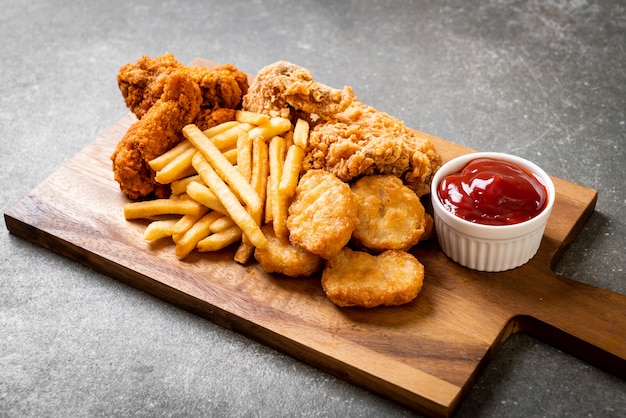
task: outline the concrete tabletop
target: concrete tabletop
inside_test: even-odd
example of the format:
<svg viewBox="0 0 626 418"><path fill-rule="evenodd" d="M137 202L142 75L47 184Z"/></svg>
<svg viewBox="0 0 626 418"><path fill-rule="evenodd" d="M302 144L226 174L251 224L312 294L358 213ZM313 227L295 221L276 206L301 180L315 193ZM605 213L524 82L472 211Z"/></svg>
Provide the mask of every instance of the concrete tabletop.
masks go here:
<svg viewBox="0 0 626 418"><path fill-rule="evenodd" d="M555 269L560 275L626 295L626 188L626 4L622 1L518 1L514 0L426 1L227 1L106 1L0 0L0 207L3 213L127 112L115 79L119 67L144 55L157 56L170 51L184 64L198 57L235 65L250 73L283 58L310 69L317 80L336 87L351 85L360 100L401 119L409 126L475 149L513 153L534 161L555 176L599 191L595 212ZM10 234L4 227L0 235L0 417L132 416L342 416L414 416L411 411L189 313ZM549 416L626 416L626 382L527 335L517 335L508 339L458 410L458 417Z"/></svg>

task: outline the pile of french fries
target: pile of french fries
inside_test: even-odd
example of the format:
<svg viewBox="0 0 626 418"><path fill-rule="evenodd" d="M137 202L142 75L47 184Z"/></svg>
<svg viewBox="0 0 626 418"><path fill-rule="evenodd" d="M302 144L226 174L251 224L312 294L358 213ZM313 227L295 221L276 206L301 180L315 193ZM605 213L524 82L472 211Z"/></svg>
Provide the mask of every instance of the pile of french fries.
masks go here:
<svg viewBox="0 0 626 418"><path fill-rule="evenodd" d="M247 263L256 248L265 248L268 240L260 229L263 224L272 223L275 235L281 239L288 239L287 219L289 206L298 182L309 133L309 124L303 120L298 120L294 127L288 119L244 111L237 111L235 120L202 131L194 124L183 127L185 140L167 152L148 163L156 174L155 180L162 184L169 184L172 192L169 198L127 203L123 208L126 220L146 218L151 220L144 232L144 239L151 241L168 237L174 241L176 257L183 258L195 250L200 252L217 251L240 241L234 259L239 263Z"/></svg>

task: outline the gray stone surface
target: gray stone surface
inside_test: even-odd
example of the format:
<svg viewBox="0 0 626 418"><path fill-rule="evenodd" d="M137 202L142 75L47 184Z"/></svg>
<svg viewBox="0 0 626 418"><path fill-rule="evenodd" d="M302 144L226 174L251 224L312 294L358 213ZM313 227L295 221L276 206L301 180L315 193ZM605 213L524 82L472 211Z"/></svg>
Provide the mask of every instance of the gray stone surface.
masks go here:
<svg viewBox="0 0 626 418"><path fill-rule="evenodd" d="M200 56L219 62L230 62L249 72L282 58L309 68L318 80L334 86L353 85L360 100L401 118L410 126L479 150L511 152L534 161L554 175L599 191L596 211L555 269L560 275L626 294L626 193L624 189L626 138L626 6L624 1L321 1L306 2L182 1L144 2L113 0L102 1L0 0L0 208L5 211L127 112L114 80L118 67L144 54L154 56L170 51L184 63ZM411 411L188 313L0 230L0 417L131 416L414 416ZM507 341L457 412L458 417L549 416L581 416L614 417L626 415L626 382L530 337L518 334Z"/></svg>

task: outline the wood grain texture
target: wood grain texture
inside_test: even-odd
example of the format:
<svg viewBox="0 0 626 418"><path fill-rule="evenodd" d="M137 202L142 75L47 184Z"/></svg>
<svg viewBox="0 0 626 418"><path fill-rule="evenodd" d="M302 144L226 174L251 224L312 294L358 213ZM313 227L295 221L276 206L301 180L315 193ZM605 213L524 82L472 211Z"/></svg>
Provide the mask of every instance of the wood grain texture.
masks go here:
<svg viewBox="0 0 626 418"><path fill-rule="evenodd" d="M626 296L554 275L552 268L594 210L597 192L555 177L557 199L538 254L524 266L503 273L483 273L464 268L446 258L434 239L411 250L426 267L425 285L417 300L401 307L368 309L335 307L324 295L318 277L297 279L265 274L255 262L243 267L233 262L233 248L216 253L194 253L183 261L177 259L169 242L146 243L142 238L145 221L124 221L122 209L126 200L113 179L109 157L116 144L135 119L129 113L4 213L7 227L14 234L63 255L206 318L218 324L258 340L303 361L424 414L435 416L450 416L506 338L514 332L525 332L622 377L626 377ZM438 138L430 137L446 160L472 150Z"/></svg>

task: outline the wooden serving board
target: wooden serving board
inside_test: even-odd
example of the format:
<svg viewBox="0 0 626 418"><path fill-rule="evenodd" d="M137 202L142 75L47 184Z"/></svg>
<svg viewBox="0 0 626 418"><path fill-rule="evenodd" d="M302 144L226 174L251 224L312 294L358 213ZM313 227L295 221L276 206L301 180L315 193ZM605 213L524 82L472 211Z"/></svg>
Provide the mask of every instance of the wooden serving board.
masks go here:
<svg viewBox="0 0 626 418"><path fill-rule="evenodd" d="M626 375L626 296L555 275L551 270L595 208L596 191L556 178L557 199L538 254L524 266L502 273L475 272L455 264L442 253L435 240L417 245L412 251L427 269L422 292L414 302L403 306L370 309L337 307L328 300L321 289L319 277L293 279L264 273L255 262L243 267L233 261L234 248L213 254L195 252L183 261L177 259L170 242L146 243L142 237L145 222L124 220L122 209L126 201L112 177L110 157L118 141L136 118L129 113L4 213L5 221L10 232L238 332L262 342L314 366L424 414L434 416L450 416L506 338L516 332L528 333L625 379ZM430 137L445 160L472 150L438 138Z"/></svg>

